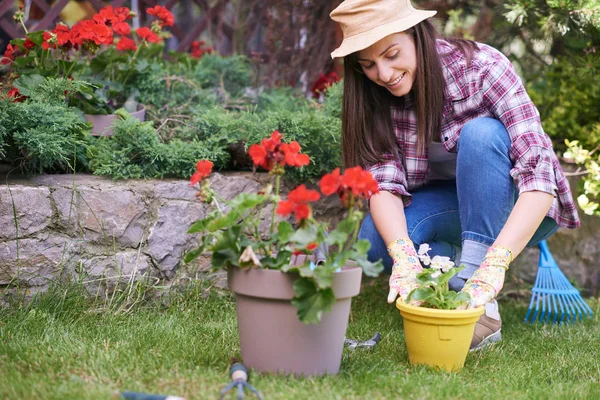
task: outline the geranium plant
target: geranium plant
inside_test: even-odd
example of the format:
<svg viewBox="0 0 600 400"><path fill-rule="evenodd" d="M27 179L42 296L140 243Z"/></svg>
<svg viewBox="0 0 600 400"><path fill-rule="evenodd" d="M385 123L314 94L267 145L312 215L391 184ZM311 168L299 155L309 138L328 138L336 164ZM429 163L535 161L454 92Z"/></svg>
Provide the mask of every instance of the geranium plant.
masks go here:
<svg viewBox="0 0 600 400"><path fill-rule="evenodd" d="M14 81L14 88L24 94L29 90L25 82L36 82L38 79L21 80L16 78L25 75L53 76L86 81L90 85L80 85L77 91L69 94L69 103L88 114L109 114L122 107L131 112L136 111L137 103L136 98L139 94L132 83L137 75L150 67L152 61L163 52L162 40L170 34L163 31L163 27L175 25L173 16L165 7L157 6L146 9L147 13L155 17L151 27L142 27L133 31L128 21L135 15L126 7L117 7L107 6L94 15L92 19L79 21L71 27L60 22L53 30L28 32L24 22L24 15L22 11L17 12L14 18L17 23L21 24L26 33L24 38L12 39L0 62L3 67L9 70Z"/></svg>
<svg viewBox="0 0 600 400"><path fill-rule="evenodd" d="M449 257L438 256L430 257L428 253L431 249L428 244L422 244L419 248L418 253L420 261L425 267L422 272L417 275L417 282L419 286L409 294L407 301L414 301L419 302L421 307L450 310L459 308L464 306L469 302L470 298L468 293L454 291L448 288L450 279L465 267L454 268L454 264Z"/></svg>
<svg viewBox="0 0 600 400"><path fill-rule="evenodd" d="M220 198L211 187L209 177L212 171L212 162L205 160L197 162L197 171L191 176L191 184L197 187L199 200L214 205L213 210L204 218L194 223L187 232L202 234L200 246L186 254L185 261L190 262L205 251L212 252L212 269L237 268L264 268L299 274L294 284L295 298L291 301L297 309L300 320L306 323L319 323L322 313L330 310L335 301L332 285L335 273L351 260L363 268L365 275L376 276L383 268L380 262L370 263L365 256L371 244L366 240L356 240L363 214L360 210L361 202L378 192L377 184L369 172L363 170L359 167L349 168L342 174L338 168L322 177L319 183L320 191L308 188L303 183L291 191L285 197L280 194L281 179L285 172L285 168L298 168L309 164L309 157L301 152L301 147L297 142L283 143L281 133L274 131L270 137L250 147L248 152L256 166L266 169L274 180L258 193L242 193L229 201ZM328 231L329 226L314 219L311 205L323 196L338 195L347 211L345 218L339 222L335 228ZM311 255L320 246L328 246L330 250L325 255L324 260L317 265L309 258L301 265L292 265L292 256L302 254ZM267 222L268 232L261 231L261 214L269 203L273 208ZM276 223L276 215L293 218L293 222L283 219Z"/></svg>

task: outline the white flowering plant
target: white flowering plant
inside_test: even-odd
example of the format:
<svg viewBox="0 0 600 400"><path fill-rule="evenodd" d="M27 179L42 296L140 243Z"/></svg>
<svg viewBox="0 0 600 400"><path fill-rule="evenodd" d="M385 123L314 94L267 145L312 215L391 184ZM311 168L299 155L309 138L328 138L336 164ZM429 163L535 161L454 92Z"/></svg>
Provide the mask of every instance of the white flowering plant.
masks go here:
<svg viewBox="0 0 600 400"><path fill-rule="evenodd" d="M428 244L423 244L419 246L418 255L421 263L426 267L417 276L418 287L411 291L407 299L407 302L412 300L420 303L421 307L450 310L451 309L456 309L467 304L470 300L470 294L463 292L455 292L449 288L449 283L450 279L465 267L454 268L454 262L449 257L439 256L430 257L428 253L431 249Z"/></svg>

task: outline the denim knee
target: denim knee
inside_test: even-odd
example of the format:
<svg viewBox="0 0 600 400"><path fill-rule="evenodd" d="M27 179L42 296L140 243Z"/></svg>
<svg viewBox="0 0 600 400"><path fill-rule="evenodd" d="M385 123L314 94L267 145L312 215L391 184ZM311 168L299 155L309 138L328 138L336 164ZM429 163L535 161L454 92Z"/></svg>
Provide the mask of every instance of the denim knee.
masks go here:
<svg viewBox="0 0 600 400"><path fill-rule="evenodd" d="M508 157L508 153L510 149L511 143L510 137L506 128L500 121L489 117L480 117L467 122L462 128L458 142L458 149L463 152L467 149L472 150L470 152L484 156L490 153L485 149L495 149L500 151Z"/></svg>

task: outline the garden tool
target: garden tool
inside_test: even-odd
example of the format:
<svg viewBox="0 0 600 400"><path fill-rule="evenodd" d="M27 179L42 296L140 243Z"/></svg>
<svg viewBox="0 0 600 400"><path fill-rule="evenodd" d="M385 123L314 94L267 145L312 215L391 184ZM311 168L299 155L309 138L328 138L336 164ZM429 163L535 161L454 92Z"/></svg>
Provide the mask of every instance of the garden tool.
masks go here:
<svg viewBox="0 0 600 400"><path fill-rule="evenodd" d="M362 342L361 342L354 340L345 338L344 342L349 348L353 350L359 347L372 348L379 342L380 338L380 333L376 332L374 336L370 339L366 341Z"/></svg>
<svg viewBox="0 0 600 400"><path fill-rule="evenodd" d="M542 240L538 245L540 249L539 267L535 283L532 289L532 295L529 307L524 322L534 322L538 320L544 324L552 320L553 323L568 323L583 319L583 315L591 317L593 313L591 309L581 296L578 290L570 283L553 258L545 240Z"/></svg>
<svg viewBox="0 0 600 400"><path fill-rule="evenodd" d="M237 386L238 392L237 399L242 400L243 398L244 388L248 388L252 393L254 393L259 400L262 400L262 395L252 385L248 383L248 372L246 368L243 364L239 363L234 363L230 369L230 375L232 382L222 390L219 399L223 399L226 393L233 388Z"/></svg>

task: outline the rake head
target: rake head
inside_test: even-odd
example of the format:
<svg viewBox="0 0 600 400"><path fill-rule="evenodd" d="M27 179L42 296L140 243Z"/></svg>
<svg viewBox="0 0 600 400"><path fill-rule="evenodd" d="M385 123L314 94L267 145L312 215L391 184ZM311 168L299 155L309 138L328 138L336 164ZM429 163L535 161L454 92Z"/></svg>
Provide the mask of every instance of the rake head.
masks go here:
<svg viewBox="0 0 600 400"><path fill-rule="evenodd" d="M540 249L539 268L535 283L532 289L532 296L524 322L561 323L570 323L582 320L584 316L591 317L593 313L590 307L581 296L578 290L570 283L553 258L545 240L538 244Z"/></svg>

